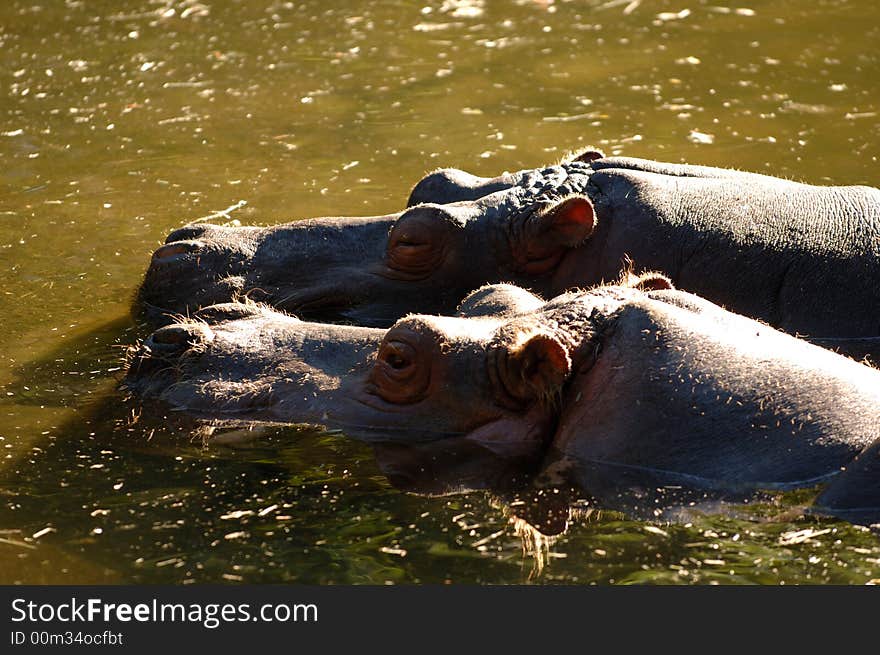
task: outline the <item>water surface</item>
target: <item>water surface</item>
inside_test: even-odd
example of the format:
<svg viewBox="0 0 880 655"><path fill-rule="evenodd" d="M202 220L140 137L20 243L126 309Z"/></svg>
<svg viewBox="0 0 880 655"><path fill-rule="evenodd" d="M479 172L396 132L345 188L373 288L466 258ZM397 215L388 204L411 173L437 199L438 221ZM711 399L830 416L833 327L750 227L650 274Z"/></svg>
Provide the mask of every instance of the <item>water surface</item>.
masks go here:
<svg viewBox="0 0 880 655"><path fill-rule="evenodd" d="M880 6L870 1L755 0L739 6L702 2L534 1L318 2L147 0L6 1L0 4L0 260L4 274L0 314L0 582L589 582L862 583L880 576L880 543L870 532L839 521L803 515L811 492L735 508L697 507L670 522L629 520L612 512L579 511L566 533L529 555L534 538L517 534L517 503L482 491L432 498L396 490L382 474L369 448L332 434L278 428L238 447L210 444L158 416L142 416L115 393L125 346L143 334L129 317L130 300L154 248L179 224L237 206L216 220L264 224L317 215L379 214L399 210L419 175L438 166L456 166L484 175L547 163L580 146L595 145L610 153L746 169L817 183L877 183L880 147Z"/></svg>

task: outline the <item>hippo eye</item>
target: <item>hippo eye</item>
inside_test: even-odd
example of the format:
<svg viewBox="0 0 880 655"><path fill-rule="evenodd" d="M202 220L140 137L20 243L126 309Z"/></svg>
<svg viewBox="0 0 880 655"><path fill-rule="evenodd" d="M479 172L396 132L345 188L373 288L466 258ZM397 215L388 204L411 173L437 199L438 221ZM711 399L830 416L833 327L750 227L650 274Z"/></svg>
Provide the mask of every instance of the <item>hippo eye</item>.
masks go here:
<svg viewBox="0 0 880 655"><path fill-rule="evenodd" d="M431 255L433 249L433 245L429 239L424 238L425 235L411 234L404 234L400 235L395 235L389 244L389 263L395 265L400 268L413 269Z"/></svg>
<svg viewBox="0 0 880 655"><path fill-rule="evenodd" d="M400 217L389 234L386 255L386 265L393 276L409 279L421 279L429 276L441 263L445 255L447 237L449 233L450 225L443 217L441 212L427 207L417 207Z"/></svg>
<svg viewBox="0 0 880 655"><path fill-rule="evenodd" d="M430 378L430 357L423 356L419 335L408 330L402 339L390 334L380 347L370 378L378 395L388 402L399 403L408 403L415 402L424 397Z"/></svg>

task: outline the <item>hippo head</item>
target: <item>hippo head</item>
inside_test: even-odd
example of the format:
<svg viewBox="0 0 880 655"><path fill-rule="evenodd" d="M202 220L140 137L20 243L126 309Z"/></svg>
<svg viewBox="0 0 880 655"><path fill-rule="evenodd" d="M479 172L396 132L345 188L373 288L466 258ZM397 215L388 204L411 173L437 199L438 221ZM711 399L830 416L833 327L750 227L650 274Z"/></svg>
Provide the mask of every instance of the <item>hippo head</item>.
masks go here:
<svg viewBox="0 0 880 655"><path fill-rule="evenodd" d="M749 498L755 489L788 489L838 477L845 493L826 492L823 502L835 510L872 508L876 496L859 491L874 488L879 399L876 370L674 289L663 276L648 274L616 284L563 294L547 302L509 284L481 288L465 299L457 316L408 315L388 329L308 323L254 303L217 305L157 331L132 352L125 385L143 398L157 398L176 410L221 424L308 423L340 429L353 438L401 447L384 450L386 472L403 487L420 486L422 472L453 470L464 485L494 485L510 473L538 466L613 506L658 508L643 490L685 487L689 494L667 496L664 504L711 490L716 498ZM402 447L415 447L434 464L426 465ZM430 488L441 493L449 486L442 482Z"/></svg>
<svg viewBox="0 0 880 655"><path fill-rule="evenodd" d="M549 432L553 393L570 371L571 362L565 346L555 337L535 328L513 332L501 328L505 317L540 306L542 300L509 284L478 290L462 304L462 315L453 317L412 315L385 329L305 322L255 303L232 303L203 308L190 319L160 328L132 352L125 387L143 396L158 398L176 408L211 419L324 424L366 441L422 442L462 437L492 450L516 456L535 451Z"/></svg>
<svg viewBox="0 0 880 655"><path fill-rule="evenodd" d="M261 305L234 303L205 308L192 318L157 330L132 353L125 386L144 397L159 398L177 409L214 419L320 424L344 430L349 436L370 441L422 442L456 438L503 456L528 457L541 453L553 433L561 390L575 369L588 365L596 343L591 314L627 289L613 286L572 303L563 298L548 302L512 285L494 285L474 291L461 304L458 316L409 315L384 329L304 322Z"/></svg>
<svg viewBox="0 0 880 655"><path fill-rule="evenodd" d="M594 207L584 192L593 150L559 165L491 178L478 178L454 169L439 170L425 177L413 190L408 210L381 217L311 219L268 228L192 224L175 231L155 253L137 298L152 318L188 315L201 307L246 297L310 319L346 321L367 326L387 326L408 312L451 314L464 294L486 283L509 281L545 294L553 289L552 278L569 252L590 237L595 227Z"/></svg>

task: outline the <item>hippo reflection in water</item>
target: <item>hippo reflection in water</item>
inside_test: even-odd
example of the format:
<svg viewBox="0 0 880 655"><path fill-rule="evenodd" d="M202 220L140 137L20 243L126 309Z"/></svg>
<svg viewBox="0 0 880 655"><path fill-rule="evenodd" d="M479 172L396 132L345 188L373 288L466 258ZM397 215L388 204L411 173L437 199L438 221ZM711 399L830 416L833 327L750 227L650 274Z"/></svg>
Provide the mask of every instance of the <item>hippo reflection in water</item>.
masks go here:
<svg viewBox="0 0 880 655"><path fill-rule="evenodd" d="M414 187L407 211L382 217L316 219L263 228L193 224L174 231L155 253L138 296L153 317L176 313L188 315L200 307L231 300L243 294L306 318L350 321L359 325L386 326L409 312L451 314L460 297L486 283L512 282L550 298L572 287L585 287L616 279L622 260L629 256L640 268L662 271L677 287L788 332L806 336L858 358L868 354L880 360L880 190L866 187L818 187L740 171L621 158L603 158L599 152L587 151L559 165L483 179L452 168L431 173Z"/></svg>
<svg viewBox="0 0 880 655"><path fill-rule="evenodd" d="M409 315L388 329L309 323L255 304L225 304L203 309L191 319L159 329L132 353L125 384L134 392L205 418L323 424L363 440L408 443L466 444L502 458L551 465L588 492L595 480L647 480L704 489L783 489L827 483L816 506L856 520L875 520L880 511L880 372L675 289L660 275L644 275L627 283L564 294L547 302L512 285L481 288L464 299L456 316Z"/></svg>

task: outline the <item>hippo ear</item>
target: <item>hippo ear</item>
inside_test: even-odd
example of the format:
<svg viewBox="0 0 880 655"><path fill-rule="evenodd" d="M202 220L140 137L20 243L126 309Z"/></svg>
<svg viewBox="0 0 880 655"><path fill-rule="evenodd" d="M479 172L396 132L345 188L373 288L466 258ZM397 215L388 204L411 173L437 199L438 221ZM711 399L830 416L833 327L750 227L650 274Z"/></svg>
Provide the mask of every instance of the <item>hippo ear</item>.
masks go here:
<svg viewBox="0 0 880 655"><path fill-rule="evenodd" d="M504 396L514 402L509 405L519 407L534 400L545 401L552 399L560 390L570 373L572 364L566 349L559 340L549 334L537 333L519 344L504 348L494 371Z"/></svg>
<svg viewBox="0 0 880 655"><path fill-rule="evenodd" d="M546 209L536 216L529 236L531 241L539 241L539 245L546 246L561 245L568 248L577 247L592 234L596 225L596 218L594 208L590 200L584 196L575 195L564 199Z"/></svg>
<svg viewBox="0 0 880 655"><path fill-rule="evenodd" d="M571 371L571 361L565 348L557 339L549 335L537 334L528 339L513 356L523 381L538 397L552 394L560 389Z"/></svg>

